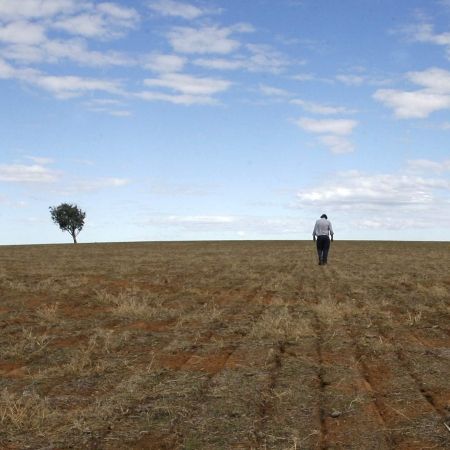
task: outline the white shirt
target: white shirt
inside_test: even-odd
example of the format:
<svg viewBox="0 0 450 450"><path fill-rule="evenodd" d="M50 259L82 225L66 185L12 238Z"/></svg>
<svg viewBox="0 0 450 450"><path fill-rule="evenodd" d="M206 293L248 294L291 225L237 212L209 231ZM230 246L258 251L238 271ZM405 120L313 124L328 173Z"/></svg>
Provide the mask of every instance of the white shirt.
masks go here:
<svg viewBox="0 0 450 450"><path fill-rule="evenodd" d="M318 236L326 236L330 235L333 236L334 232L333 233L332 225L330 221L324 218L321 218L316 221L315 226L313 232L313 237Z"/></svg>

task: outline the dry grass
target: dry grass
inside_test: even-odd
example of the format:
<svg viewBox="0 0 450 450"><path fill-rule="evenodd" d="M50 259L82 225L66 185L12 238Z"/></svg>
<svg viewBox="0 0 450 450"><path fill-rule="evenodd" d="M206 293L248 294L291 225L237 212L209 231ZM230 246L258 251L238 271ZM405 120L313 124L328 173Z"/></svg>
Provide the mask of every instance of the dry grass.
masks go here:
<svg viewBox="0 0 450 450"><path fill-rule="evenodd" d="M443 424L450 410L450 329L450 276L441 268L450 266L450 244L334 242L327 267L317 267L312 242L207 242L197 243L79 245L0 247L0 448L155 449L315 449L319 448L378 449L450 448L450 434Z"/></svg>

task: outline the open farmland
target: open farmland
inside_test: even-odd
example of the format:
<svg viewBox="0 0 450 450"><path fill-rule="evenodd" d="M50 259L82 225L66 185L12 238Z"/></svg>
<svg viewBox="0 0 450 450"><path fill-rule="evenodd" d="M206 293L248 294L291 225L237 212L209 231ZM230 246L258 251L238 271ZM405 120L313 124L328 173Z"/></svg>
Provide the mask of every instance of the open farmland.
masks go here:
<svg viewBox="0 0 450 450"><path fill-rule="evenodd" d="M450 243L334 242L327 267L317 266L313 242L227 242L102 244L0 247L0 449L85 449L447 449L450 445Z"/></svg>

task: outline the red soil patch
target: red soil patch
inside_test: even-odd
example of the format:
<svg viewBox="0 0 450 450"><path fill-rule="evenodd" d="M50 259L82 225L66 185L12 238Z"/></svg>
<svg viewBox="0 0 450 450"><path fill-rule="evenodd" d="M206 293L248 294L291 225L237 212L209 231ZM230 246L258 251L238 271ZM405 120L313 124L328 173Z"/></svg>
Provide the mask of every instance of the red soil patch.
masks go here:
<svg viewBox="0 0 450 450"><path fill-rule="evenodd" d="M110 307L100 306L92 307L82 306L78 307L70 305L64 305L59 308L58 312L61 313L64 317L79 319L92 317L96 314L109 311L111 309Z"/></svg>
<svg viewBox="0 0 450 450"><path fill-rule="evenodd" d="M231 352L230 350L224 350L212 355L196 355L191 357L186 363L183 367L183 369L188 370L201 371L206 372L212 375L217 373L224 368L225 365L230 356Z"/></svg>
<svg viewBox="0 0 450 450"><path fill-rule="evenodd" d="M11 309L5 308L0 307L0 314L8 313L10 310Z"/></svg>
<svg viewBox="0 0 450 450"><path fill-rule="evenodd" d="M193 353L183 352L171 354L160 354L155 357L155 363L159 366L167 369L171 369L178 370L183 367L188 360L192 357Z"/></svg>
<svg viewBox="0 0 450 450"><path fill-rule="evenodd" d="M79 344L87 342L88 338L84 335L79 335L81 336L68 337L64 338L54 339L50 342L50 345L59 348L70 348L77 347Z"/></svg>
<svg viewBox="0 0 450 450"><path fill-rule="evenodd" d="M134 322L123 328L135 329L154 332L155 331L157 332L162 331L166 331L171 328L171 326L176 322L173 320L166 320L162 321L155 321L151 322L141 321Z"/></svg>
<svg viewBox="0 0 450 450"><path fill-rule="evenodd" d="M151 434L146 434L136 442L133 443L132 448L138 450L173 450L180 447L177 446L175 438L170 436L164 436L160 434L150 433Z"/></svg>
<svg viewBox="0 0 450 450"><path fill-rule="evenodd" d="M435 404L437 409L441 411L448 411L450 414L450 390L436 389L435 390L429 389L428 391L431 395Z"/></svg>
<svg viewBox="0 0 450 450"><path fill-rule="evenodd" d="M228 369L236 369L243 368L260 367L263 361L267 358L268 354L268 350L265 348L240 348L232 353L227 359L224 367Z"/></svg>
<svg viewBox="0 0 450 450"><path fill-rule="evenodd" d="M419 439L409 439L401 442L396 446L396 450L418 450L433 449L437 449L436 443Z"/></svg>
<svg viewBox="0 0 450 450"><path fill-rule="evenodd" d="M14 363L0 362L0 375L4 377L11 378L23 378L26 374L25 370L26 368L22 364L18 363Z"/></svg>
<svg viewBox="0 0 450 450"><path fill-rule="evenodd" d="M49 300L48 296L42 295L38 296L35 296L26 301L26 304L28 308L34 308L48 302Z"/></svg>

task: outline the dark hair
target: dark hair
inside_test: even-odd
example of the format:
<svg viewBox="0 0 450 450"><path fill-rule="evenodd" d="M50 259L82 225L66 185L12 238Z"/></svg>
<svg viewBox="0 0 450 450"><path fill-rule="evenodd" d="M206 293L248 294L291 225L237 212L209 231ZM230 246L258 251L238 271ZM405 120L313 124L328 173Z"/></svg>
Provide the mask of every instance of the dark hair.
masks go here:
<svg viewBox="0 0 450 450"><path fill-rule="evenodd" d="M326 214L322 214L321 217L322 218L323 218L327 219L327 215Z"/></svg>

